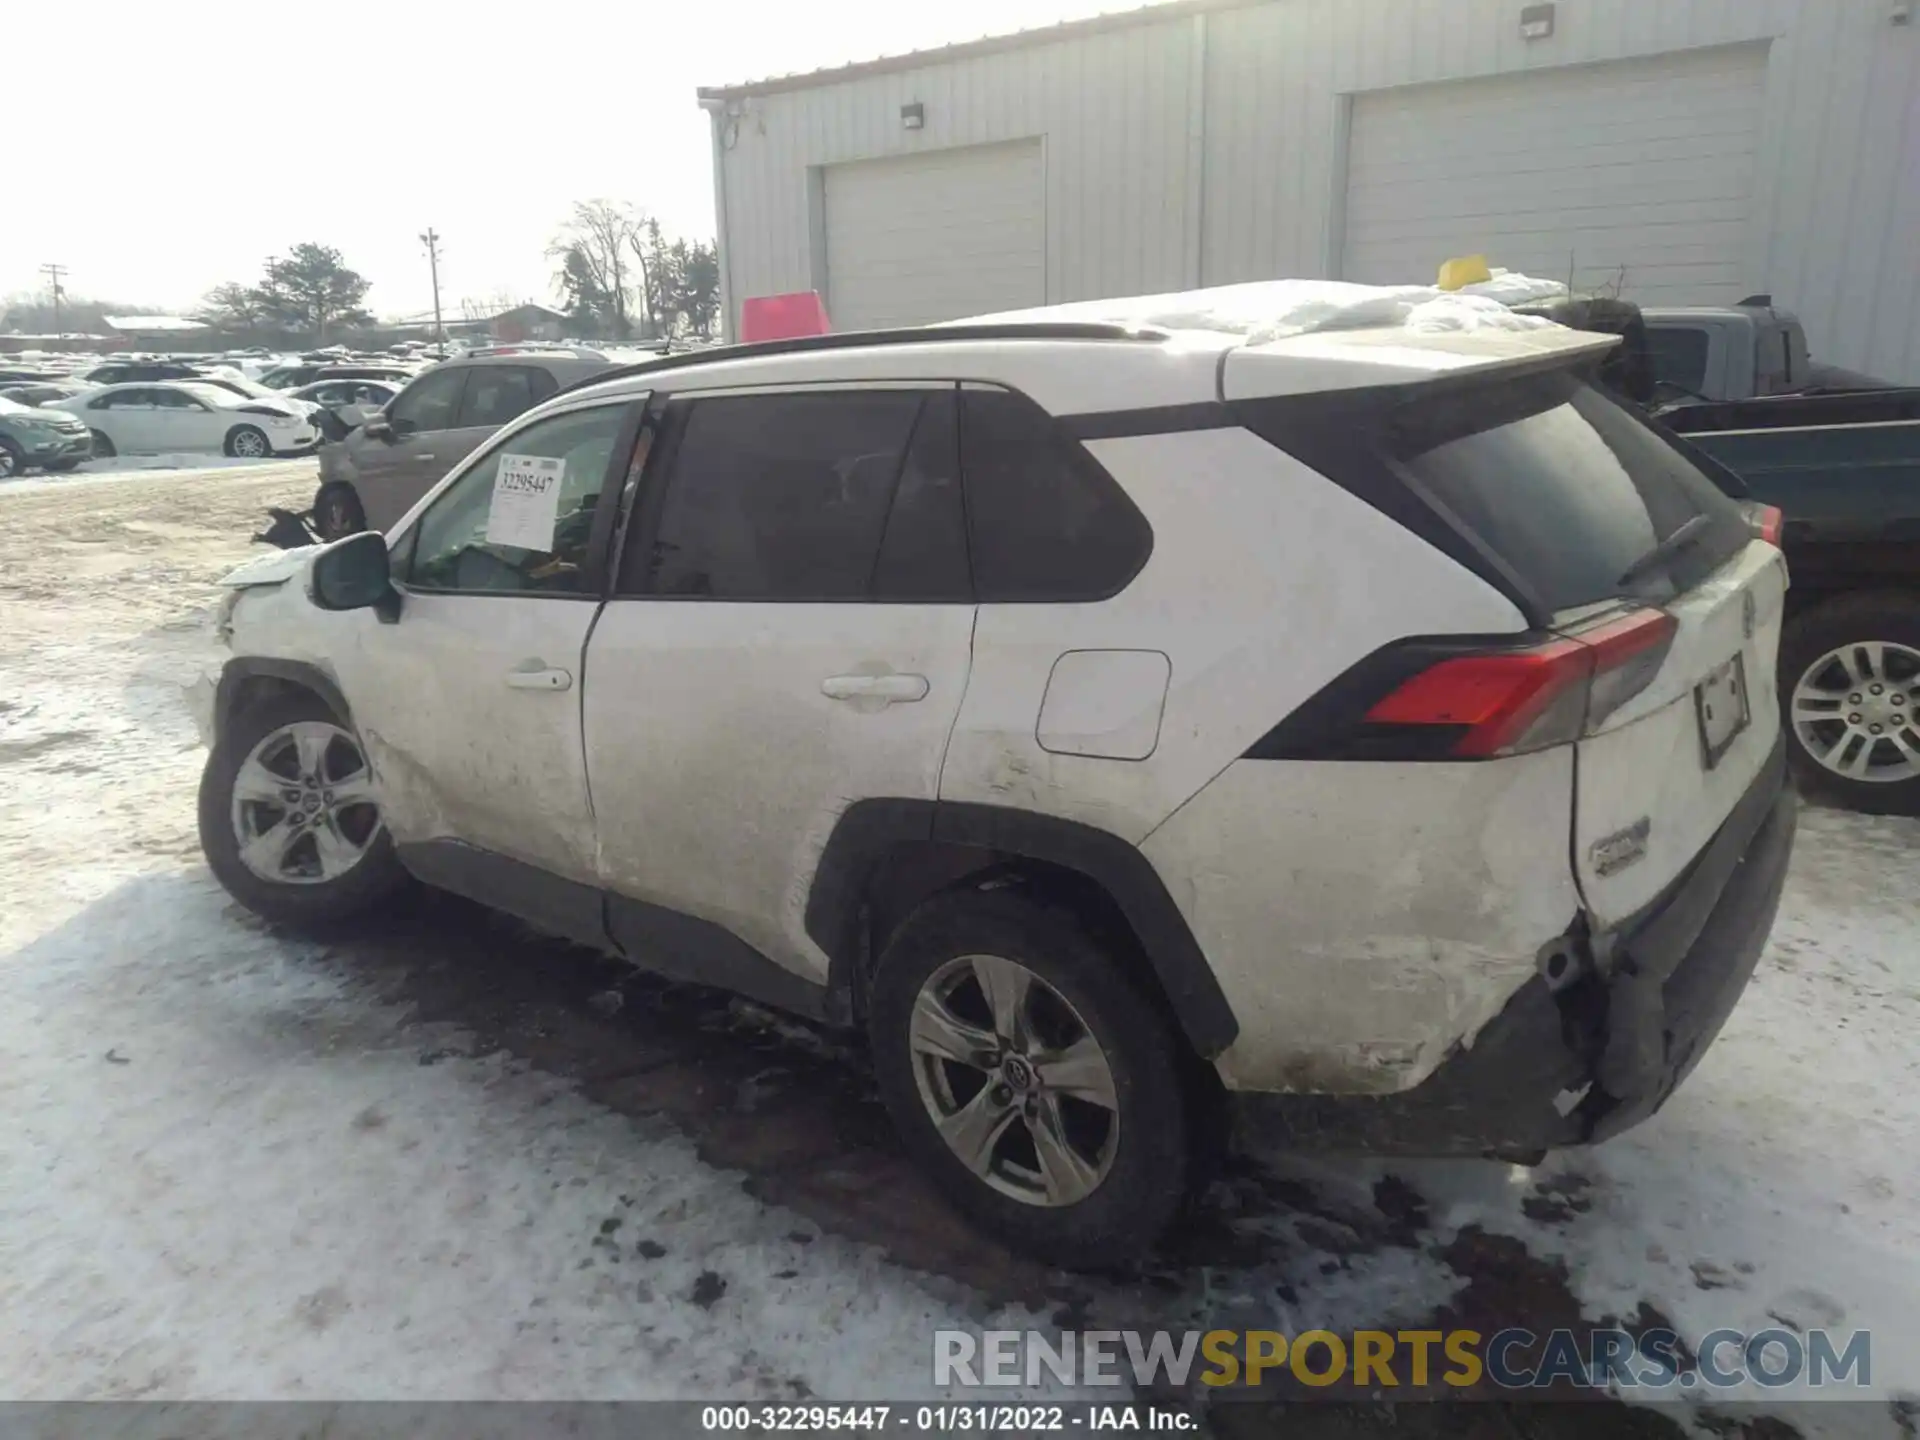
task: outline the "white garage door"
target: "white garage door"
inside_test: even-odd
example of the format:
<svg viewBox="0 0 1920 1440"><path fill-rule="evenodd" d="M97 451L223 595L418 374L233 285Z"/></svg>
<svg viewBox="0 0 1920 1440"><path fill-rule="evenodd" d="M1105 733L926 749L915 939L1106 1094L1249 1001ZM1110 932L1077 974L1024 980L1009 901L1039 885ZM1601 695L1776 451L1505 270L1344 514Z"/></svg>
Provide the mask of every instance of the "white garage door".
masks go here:
<svg viewBox="0 0 1920 1440"><path fill-rule="evenodd" d="M829 315L835 330L882 328L917 324L1045 304L1045 214L1041 146L1036 141L963 148L829 167L823 178Z"/></svg>
<svg viewBox="0 0 1920 1440"><path fill-rule="evenodd" d="M1580 288L1610 285L1624 272L1625 297L1646 303L1730 303L1744 296L1742 259L1763 109L1765 50L1758 46L1706 51L1357 96L1352 115L1343 277L1375 283L1431 283L1444 259L1483 252L1493 264L1559 280L1573 272Z"/></svg>

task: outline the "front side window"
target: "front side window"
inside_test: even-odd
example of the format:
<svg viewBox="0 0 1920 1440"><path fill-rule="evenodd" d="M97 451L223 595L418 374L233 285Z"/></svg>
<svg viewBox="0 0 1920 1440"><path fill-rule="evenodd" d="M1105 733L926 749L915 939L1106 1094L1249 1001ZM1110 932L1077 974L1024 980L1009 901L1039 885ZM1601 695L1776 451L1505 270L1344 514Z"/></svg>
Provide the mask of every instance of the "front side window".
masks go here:
<svg viewBox="0 0 1920 1440"><path fill-rule="evenodd" d="M583 592L594 517L628 407L624 402L548 417L502 442L438 496L414 529L407 582L413 589L449 592L575 594Z"/></svg>
<svg viewBox="0 0 1920 1440"><path fill-rule="evenodd" d="M669 471L650 556L628 568L627 588L658 595L765 601L863 601L873 597L874 576L885 530L923 407L951 403L951 391L873 390L727 396L691 401Z"/></svg>
<svg viewBox="0 0 1920 1440"><path fill-rule="evenodd" d="M452 429L458 412L465 376L465 371L434 371L422 377L397 397L389 411L389 418L397 435Z"/></svg>

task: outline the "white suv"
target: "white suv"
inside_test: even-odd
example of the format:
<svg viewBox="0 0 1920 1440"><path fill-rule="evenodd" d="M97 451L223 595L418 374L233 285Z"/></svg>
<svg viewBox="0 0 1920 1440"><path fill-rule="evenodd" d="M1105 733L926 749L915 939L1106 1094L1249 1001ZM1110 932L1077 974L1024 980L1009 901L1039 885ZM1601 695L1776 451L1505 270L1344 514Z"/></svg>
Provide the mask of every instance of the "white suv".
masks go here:
<svg viewBox="0 0 1920 1440"><path fill-rule="evenodd" d="M1678 448L1582 378L1609 340L1558 328L1427 335L1399 325L1280 337L1041 320L742 347L631 367L546 401L487 442L385 534L265 558L235 574L222 625L233 650L210 697L200 831L213 872L243 903L277 922L328 922L370 909L412 875L656 969L867 1031L883 1096L910 1150L977 1221L1058 1263L1098 1265L1135 1254L1166 1226L1231 1117L1257 1142L1521 1157L1608 1137L1657 1109L1704 1051L1745 985L1773 919L1795 828L1772 689L1786 567Z"/></svg>

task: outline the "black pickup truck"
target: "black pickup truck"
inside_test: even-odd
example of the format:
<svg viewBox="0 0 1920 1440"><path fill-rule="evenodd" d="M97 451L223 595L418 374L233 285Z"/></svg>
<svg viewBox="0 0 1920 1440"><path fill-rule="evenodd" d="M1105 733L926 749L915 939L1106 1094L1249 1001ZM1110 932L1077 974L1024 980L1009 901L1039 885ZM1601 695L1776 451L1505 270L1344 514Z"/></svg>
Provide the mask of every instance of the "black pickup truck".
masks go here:
<svg viewBox="0 0 1920 1440"><path fill-rule="evenodd" d="M1782 542L1793 578L1778 679L1792 758L1804 788L1874 813L1920 814L1920 550L1920 389L1876 389L1670 406L1654 411L1654 418L1738 477L1721 484L1782 513Z"/></svg>
<svg viewBox="0 0 1920 1440"><path fill-rule="evenodd" d="M1732 497L1776 512L1792 579L1777 677L1790 757L1803 790L1870 813L1920 815L1920 606L1920 391L1808 363L1798 323L1761 295L1734 308L1648 311L1619 298L1577 297L1515 307L1576 328L1623 336L1600 364L1597 379L1644 408L1656 424L1692 450ZM1712 350L1724 363L1707 371L1708 386L1738 374L1747 398L1707 400L1695 377L1675 381L1672 326L1701 326L1708 320L1729 322ZM1777 348L1785 358L1770 371L1764 357Z"/></svg>

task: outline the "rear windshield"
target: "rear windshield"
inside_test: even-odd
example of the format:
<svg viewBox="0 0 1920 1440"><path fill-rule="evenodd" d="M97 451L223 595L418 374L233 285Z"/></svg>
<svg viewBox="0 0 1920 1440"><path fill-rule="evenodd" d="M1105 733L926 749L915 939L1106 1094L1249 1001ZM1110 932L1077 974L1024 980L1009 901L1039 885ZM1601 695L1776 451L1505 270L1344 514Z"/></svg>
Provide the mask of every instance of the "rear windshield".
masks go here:
<svg viewBox="0 0 1920 1440"><path fill-rule="evenodd" d="M1263 436L1382 510L1520 600L1537 623L1563 611L1624 596L1660 601L1693 587L1738 552L1751 536L1741 511L1678 446L1648 426L1639 414L1570 370L1494 380L1320 396L1312 413L1300 401L1254 402L1252 424ZM1702 514L1710 520L1670 559L1627 584L1625 576L1660 543Z"/></svg>
<svg viewBox="0 0 1920 1440"><path fill-rule="evenodd" d="M1622 595L1688 590L1735 554L1749 537L1741 512L1696 466L1628 409L1586 382L1563 373L1533 377L1454 402L1414 402L1389 418L1389 450L1423 490L1523 581L1550 613ZM1661 542L1701 514L1716 522L1675 558L1632 587L1622 577Z"/></svg>

